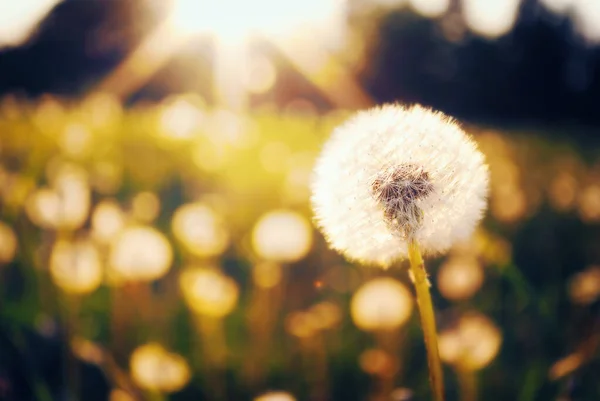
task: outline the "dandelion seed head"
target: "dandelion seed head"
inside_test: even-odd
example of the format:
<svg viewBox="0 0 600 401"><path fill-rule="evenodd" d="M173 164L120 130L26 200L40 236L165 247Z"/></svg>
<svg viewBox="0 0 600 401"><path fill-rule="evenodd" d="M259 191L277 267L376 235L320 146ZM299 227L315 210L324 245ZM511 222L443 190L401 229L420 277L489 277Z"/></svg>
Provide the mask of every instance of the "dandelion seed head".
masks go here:
<svg viewBox="0 0 600 401"><path fill-rule="evenodd" d="M360 112L336 129L326 143L316 164L312 182L312 202L316 222L333 248L343 253L348 259L387 266L392 262L407 255L407 240L412 237L419 242L425 253L441 253L455 243L468 238L473 232L487 206L489 172L483 156L469 136L448 116L419 106L387 105Z"/></svg>

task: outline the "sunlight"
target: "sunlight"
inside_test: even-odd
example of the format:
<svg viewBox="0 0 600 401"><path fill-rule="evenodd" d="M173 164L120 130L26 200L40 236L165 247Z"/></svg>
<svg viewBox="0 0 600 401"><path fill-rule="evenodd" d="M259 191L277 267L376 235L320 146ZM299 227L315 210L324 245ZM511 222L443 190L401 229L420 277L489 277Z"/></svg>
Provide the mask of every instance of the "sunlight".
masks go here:
<svg viewBox="0 0 600 401"><path fill-rule="evenodd" d="M40 22L60 0L21 0L19 1L5 1L0 4L0 48L7 46L17 46L25 42Z"/></svg>
<svg viewBox="0 0 600 401"><path fill-rule="evenodd" d="M306 0L299 2L283 2L276 0L257 0L250 2L243 0L223 0L218 2L203 0L175 0L173 9L170 19L173 27L178 31L184 34L203 33L213 34L223 39L239 40L246 37L250 34L259 32L268 35L280 35L306 25L328 24L342 14L344 2L339 0Z"/></svg>

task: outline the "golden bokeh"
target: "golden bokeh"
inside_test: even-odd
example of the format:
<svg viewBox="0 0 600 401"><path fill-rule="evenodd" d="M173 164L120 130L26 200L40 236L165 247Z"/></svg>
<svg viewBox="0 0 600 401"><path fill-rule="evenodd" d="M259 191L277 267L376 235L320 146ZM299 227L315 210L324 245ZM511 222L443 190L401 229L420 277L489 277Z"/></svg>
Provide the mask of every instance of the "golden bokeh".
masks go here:
<svg viewBox="0 0 600 401"><path fill-rule="evenodd" d="M0 264L8 263L12 261L15 256L17 249L18 243L16 235L12 228L4 222L0 221Z"/></svg>
<svg viewBox="0 0 600 401"><path fill-rule="evenodd" d="M259 220L253 228L252 237L253 248L258 255L266 260L284 263L290 263L295 262L303 258L309 251L312 245L312 230L310 224L305 217L295 212L284 210L276 210L265 214Z"/></svg>
<svg viewBox="0 0 600 401"><path fill-rule="evenodd" d="M174 235L180 241L187 251L196 256L203 257L215 256L221 254L227 247L229 243L229 234L221 217L208 206L199 202L181 205L174 213L171 224Z"/></svg>
<svg viewBox="0 0 600 401"><path fill-rule="evenodd" d="M91 220L92 235L97 240L101 242L109 242L115 238L125 226L125 218L124 213L119 204L114 200L110 200L106 199L99 202L95 207L92 213Z"/></svg>
<svg viewBox="0 0 600 401"><path fill-rule="evenodd" d="M577 304L586 305L593 303L600 298L600 266L591 266L584 270L574 275L569 281L568 290L569 296L572 302Z"/></svg>
<svg viewBox="0 0 600 401"><path fill-rule="evenodd" d="M92 145L92 134L84 125L76 123L72 123L65 128L60 139L59 144L65 154L73 158L84 159L90 152Z"/></svg>
<svg viewBox="0 0 600 401"><path fill-rule="evenodd" d="M120 389L112 389L109 395L109 401L137 401L134 397L124 390Z"/></svg>
<svg viewBox="0 0 600 401"><path fill-rule="evenodd" d="M354 291L361 283L360 276L357 271L348 266L340 265L335 265L328 269L324 278L325 283L335 291L339 293L346 293Z"/></svg>
<svg viewBox="0 0 600 401"><path fill-rule="evenodd" d="M215 318L222 318L232 312L237 303L239 292L237 283L232 279L214 268L204 267L191 267L182 271L179 278L180 287L185 301L191 310L197 314Z"/></svg>
<svg viewBox="0 0 600 401"><path fill-rule="evenodd" d="M244 85L249 92L259 94L269 91L275 83L277 74L274 64L267 58L263 56L258 55L250 59L247 67Z"/></svg>
<svg viewBox="0 0 600 401"><path fill-rule="evenodd" d="M252 271L252 277L254 282L258 287L266 289L276 287L280 282L282 278L282 269L280 265L276 263L272 262L262 262L254 265Z"/></svg>
<svg viewBox="0 0 600 401"><path fill-rule="evenodd" d="M359 359L359 365L364 372L371 375L382 376L393 376L396 372L398 368L398 361L394 356L380 349L367 349L360 354Z"/></svg>
<svg viewBox="0 0 600 401"><path fill-rule="evenodd" d="M585 360L584 356L580 352L575 352L559 360L552 365L549 371L549 379L556 380L566 376L572 373L579 368L584 364Z"/></svg>
<svg viewBox="0 0 600 401"><path fill-rule="evenodd" d="M448 299L453 300L462 300L467 299L474 295L477 290L482 286L484 278L484 273L481 266L475 257L463 256L452 256L441 266L438 272L437 279L438 287L441 294Z"/></svg>
<svg viewBox="0 0 600 401"><path fill-rule="evenodd" d="M93 164L90 175L90 185L99 193L105 195L112 195L116 193L122 184L123 178L123 166L115 162L108 160L103 160Z"/></svg>
<svg viewBox="0 0 600 401"><path fill-rule="evenodd" d="M583 189L580 195L579 200L579 213L583 221L588 222L595 222L600 221L600 185L594 184L596 185L591 185Z"/></svg>
<svg viewBox="0 0 600 401"><path fill-rule="evenodd" d="M156 194L148 191L144 191L135 195L131 203L131 214L134 219L141 223L150 223L156 219L160 211L160 200Z"/></svg>
<svg viewBox="0 0 600 401"><path fill-rule="evenodd" d="M396 329L405 323L410 318L414 304L412 295L405 285L397 280L387 277L383 277L374 279L362 285L353 296L351 302L351 315L354 322L359 328L367 331L388 330Z"/></svg>
<svg viewBox="0 0 600 401"><path fill-rule="evenodd" d="M320 330L324 330L333 328L339 324L342 318L342 311L340 307L336 304L332 302L328 301L324 301L315 305L310 308L309 313L313 315L316 328Z"/></svg>
<svg viewBox="0 0 600 401"><path fill-rule="evenodd" d="M441 332L438 340L439 350L442 361L459 367L466 370L478 370L483 368L489 364L496 356L499 351L502 341L502 335L499 329L488 317L476 312L470 312L460 317L456 324L450 328Z"/></svg>
<svg viewBox="0 0 600 401"><path fill-rule="evenodd" d="M578 188L577 187L577 182L575 178L572 174L566 172L562 172L553 179L548 190L549 200L552 206L559 211L569 210L575 202Z"/></svg>
<svg viewBox="0 0 600 401"><path fill-rule="evenodd" d="M494 217L499 221L509 223L513 223L520 220L525 214L527 210L527 200L524 192L519 187L511 185L506 185L492 192L491 211Z"/></svg>
<svg viewBox="0 0 600 401"><path fill-rule="evenodd" d="M177 99L165 107L160 116L160 123L163 135L169 138L178 140L191 139L198 130L204 118L202 111L196 105L189 101L184 99Z"/></svg>
<svg viewBox="0 0 600 401"><path fill-rule="evenodd" d="M254 398L254 401L296 401L296 398L291 394L286 392L280 391L271 391L258 396Z"/></svg>
<svg viewBox="0 0 600 401"><path fill-rule="evenodd" d="M167 351L159 343L149 343L136 348L133 352L130 358L130 367L131 375L135 383L141 388L147 390L152 390L167 393L175 392L180 390L187 385L190 379L190 369L185 359L181 356Z"/></svg>
<svg viewBox="0 0 600 401"><path fill-rule="evenodd" d="M27 200L26 209L28 216L33 223L43 228L73 230L83 226L88 216L90 205L90 190L85 171L76 165L63 164L49 171L51 187L39 189L31 194Z"/></svg>
<svg viewBox="0 0 600 401"><path fill-rule="evenodd" d="M302 311L297 311L289 314L286 319L285 323L285 327L288 333L298 338L302 339L309 338L316 334L318 330L318 324L316 321L316 317L310 313Z"/></svg>
<svg viewBox="0 0 600 401"><path fill-rule="evenodd" d="M32 178L20 174L10 173L6 171L0 166L0 194L5 205L8 207L20 209L23 205L27 203L30 194L35 186L35 182Z"/></svg>
<svg viewBox="0 0 600 401"><path fill-rule="evenodd" d="M71 350L76 357L81 360L87 363L91 364L100 365L105 362L105 353L100 346L93 342L84 338L80 337L76 337L71 340L70 344Z"/></svg>
<svg viewBox="0 0 600 401"><path fill-rule="evenodd" d="M78 240L74 241L58 240L54 245L50 256L49 269L52 280L54 284L66 293L77 294L85 294L93 291L100 286L102 281L103 271L99 253L94 244L88 240Z"/></svg>
<svg viewBox="0 0 600 401"><path fill-rule="evenodd" d="M124 229L112 242L108 258L109 262L108 271L109 279L113 284L117 284L129 281L150 281L155 280L165 275L171 266L173 257L173 252L170 244L164 234L152 227L146 226L133 226Z"/></svg>

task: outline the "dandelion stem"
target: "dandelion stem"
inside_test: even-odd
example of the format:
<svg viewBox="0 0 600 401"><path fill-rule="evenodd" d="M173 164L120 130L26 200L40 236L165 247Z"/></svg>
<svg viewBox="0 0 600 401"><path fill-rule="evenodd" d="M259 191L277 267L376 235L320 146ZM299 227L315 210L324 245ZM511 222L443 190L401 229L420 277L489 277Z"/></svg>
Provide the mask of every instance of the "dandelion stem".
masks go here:
<svg viewBox="0 0 600 401"><path fill-rule="evenodd" d="M477 397L477 386L475 372L464 368L459 366L457 369L457 374L460 388L461 396L461 401L476 401Z"/></svg>
<svg viewBox="0 0 600 401"><path fill-rule="evenodd" d="M430 380L436 401L444 401L444 392L443 373L438 348L436 326L433 306L426 272L423 259L417 242L412 238L409 243L409 254L410 264L416 290L418 303L428 360Z"/></svg>

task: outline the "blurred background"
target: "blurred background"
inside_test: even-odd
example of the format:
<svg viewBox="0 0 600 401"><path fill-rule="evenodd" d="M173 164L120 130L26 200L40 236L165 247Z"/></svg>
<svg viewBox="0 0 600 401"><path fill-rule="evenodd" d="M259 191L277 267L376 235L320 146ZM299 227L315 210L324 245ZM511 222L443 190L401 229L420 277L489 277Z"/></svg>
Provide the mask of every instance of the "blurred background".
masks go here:
<svg viewBox="0 0 600 401"><path fill-rule="evenodd" d="M427 260L437 313L448 400L591 401L600 399L600 44L600 2L593 0L307 0L290 2L267 0L0 0L0 400L108 400L112 401L159 400L430 400L425 350L405 261L387 270L348 263L329 248L311 223L309 181L314 160L333 127L356 110L385 102L422 103L457 117L486 154L492 176L490 210L472 239L439 258Z"/></svg>

